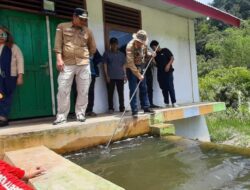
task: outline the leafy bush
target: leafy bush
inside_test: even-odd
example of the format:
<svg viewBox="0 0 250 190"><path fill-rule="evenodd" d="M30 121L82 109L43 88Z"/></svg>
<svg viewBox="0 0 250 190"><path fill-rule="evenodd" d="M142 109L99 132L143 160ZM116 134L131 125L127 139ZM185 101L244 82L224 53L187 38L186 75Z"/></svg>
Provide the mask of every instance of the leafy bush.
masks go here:
<svg viewBox="0 0 250 190"><path fill-rule="evenodd" d="M241 94L241 100L243 103L247 103L250 99L249 100L250 94L250 72L247 68L241 67L236 67L234 68L228 68L216 69L212 71L204 77L203 77L199 79L199 83L201 99L204 101L220 101L225 102L227 106L238 107L239 91Z"/></svg>
<svg viewBox="0 0 250 190"><path fill-rule="evenodd" d="M200 55L198 55L197 58L198 64L199 62L198 67L198 75L199 77L203 77L207 74L213 70L217 69L221 69L224 68L220 63L218 59L216 58L206 60L204 56Z"/></svg>

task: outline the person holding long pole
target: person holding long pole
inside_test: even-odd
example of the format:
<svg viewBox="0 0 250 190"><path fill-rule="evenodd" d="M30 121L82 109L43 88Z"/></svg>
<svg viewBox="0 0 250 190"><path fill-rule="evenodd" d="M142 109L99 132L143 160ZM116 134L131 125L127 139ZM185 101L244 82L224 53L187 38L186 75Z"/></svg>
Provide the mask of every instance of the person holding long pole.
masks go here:
<svg viewBox="0 0 250 190"><path fill-rule="evenodd" d="M127 69L127 76L129 84L130 94L130 98L133 97L130 103L130 104L132 111L132 116L137 117L138 115L138 111L137 98L136 96L132 97L132 95L136 89L138 82L141 81L139 87L139 92L141 107L144 111L144 113L154 113L154 112L150 107L149 99L148 98L146 81L143 75L142 74L145 68L147 58L151 56L155 56L155 54L151 54L148 50L147 44L148 40L146 31L140 29L137 33L133 34L133 38L128 44L126 50L126 55L127 61L126 65Z"/></svg>

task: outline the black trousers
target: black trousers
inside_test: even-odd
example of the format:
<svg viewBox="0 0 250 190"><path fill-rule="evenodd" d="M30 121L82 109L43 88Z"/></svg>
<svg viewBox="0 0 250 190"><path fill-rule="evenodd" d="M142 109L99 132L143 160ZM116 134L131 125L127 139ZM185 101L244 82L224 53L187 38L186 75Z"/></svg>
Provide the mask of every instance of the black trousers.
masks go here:
<svg viewBox="0 0 250 190"><path fill-rule="evenodd" d="M118 94L119 100L119 110L122 111L125 109L124 104L124 80L122 79L110 79L110 83L107 83L108 96L108 100L109 108L110 110L114 110L113 100L113 96L115 87L116 86Z"/></svg>
<svg viewBox="0 0 250 190"><path fill-rule="evenodd" d="M92 75L91 78L91 82L89 87L88 96L88 103L86 111L87 114L87 112L91 112L93 111L94 101L94 95L95 97L94 92L95 84L96 80L96 76Z"/></svg>
<svg viewBox="0 0 250 190"><path fill-rule="evenodd" d="M174 86L174 81L173 72L167 72L169 73L164 72L162 73L158 73L158 80L160 88L161 88L164 99L165 104L169 104L169 97L170 95L172 105L173 104L176 103L175 91Z"/></svg>
<svg viewBox="0 0 250 190"><path fill-rule="evenodd" d="M153 105L153 72L151 68L148 68L145 75L146 77L147 91L150 105Z"/></svg>

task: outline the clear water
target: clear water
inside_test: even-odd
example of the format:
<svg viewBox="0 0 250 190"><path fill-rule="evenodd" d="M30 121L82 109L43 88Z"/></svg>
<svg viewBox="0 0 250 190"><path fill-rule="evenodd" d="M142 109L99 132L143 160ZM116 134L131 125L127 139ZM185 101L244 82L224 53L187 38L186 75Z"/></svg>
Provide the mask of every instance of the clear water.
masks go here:
<svg viewBox="0 0 250 190"><path fill-rule="evenodd" d="M205 152L201 150L198 144L186 145L182 145L172 144L162 140L148 136L144 136L115 143L112 145L110 153L103 153L104 147L101 146L97 148L78 152L70 155L66 155L65 157L88 170L128 190L250 190L250 158L214 151Z"/></svg>

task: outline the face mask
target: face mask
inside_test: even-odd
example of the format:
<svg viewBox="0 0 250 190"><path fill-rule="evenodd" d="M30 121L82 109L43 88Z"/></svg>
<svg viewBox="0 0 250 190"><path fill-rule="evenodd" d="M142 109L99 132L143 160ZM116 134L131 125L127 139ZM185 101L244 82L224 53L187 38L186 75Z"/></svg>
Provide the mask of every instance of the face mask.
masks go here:
<svg viewBox="0 0 250 190"><path fill-rule="evenodd" d="M0 38L1 38L7 39L7 33L3 32L4 33L0 34Z"/></svg>

